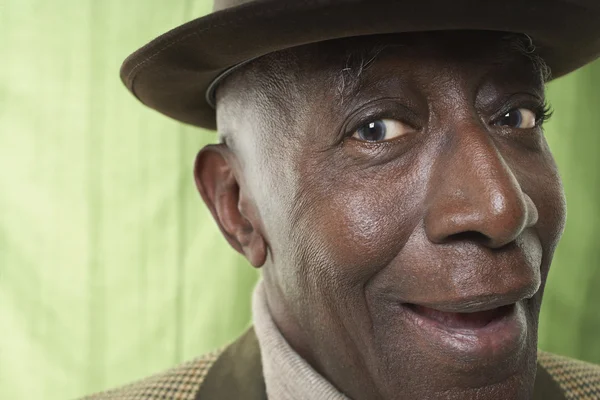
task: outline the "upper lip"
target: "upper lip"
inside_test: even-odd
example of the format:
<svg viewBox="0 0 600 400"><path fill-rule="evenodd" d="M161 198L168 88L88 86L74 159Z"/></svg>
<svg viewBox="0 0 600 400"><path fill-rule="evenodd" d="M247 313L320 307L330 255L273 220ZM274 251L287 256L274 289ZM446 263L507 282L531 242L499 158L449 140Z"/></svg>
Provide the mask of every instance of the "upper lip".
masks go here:
<svg viewBox="0 0 600 400"><path fill-rule="evenodd" d="M504 306L513 304L523 300L530 299L536 293L524 293L518 292L503 294L488 294L471 296L459 299L453 299L445 301L437 301L413 303L408 303L437 310L437 311L453 313L472 313L492 310Z"/></svg>

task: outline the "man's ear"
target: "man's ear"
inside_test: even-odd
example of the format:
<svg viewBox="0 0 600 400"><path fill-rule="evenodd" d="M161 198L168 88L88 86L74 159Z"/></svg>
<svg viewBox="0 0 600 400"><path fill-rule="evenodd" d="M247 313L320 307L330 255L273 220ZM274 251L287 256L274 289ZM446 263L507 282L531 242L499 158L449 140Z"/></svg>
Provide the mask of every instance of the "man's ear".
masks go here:
<svg viewBox="0 0 600 400"><path fill-rule="evenodd" d="M237 158L233 152L223 144L206 146L197 155L194 167L194 175L197 189L211 212L221 231L231 246L246 257L254 267L260 267L264 264L267 254L267 244L260 230L259 214L249 193L244 192L236 175Z"/></svg>

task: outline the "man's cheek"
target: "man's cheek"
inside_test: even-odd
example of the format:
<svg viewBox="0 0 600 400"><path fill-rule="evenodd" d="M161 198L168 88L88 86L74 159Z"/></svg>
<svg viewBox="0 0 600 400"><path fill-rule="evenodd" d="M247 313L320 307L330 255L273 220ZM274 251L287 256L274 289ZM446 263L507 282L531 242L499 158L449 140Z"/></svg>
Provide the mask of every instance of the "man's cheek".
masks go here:
<svg viewBox="0 0 600 400"><path fill-rule="evenodd" d="M315 205L315 213L311 214L305 225L305 230L310 233L312 246L319 248L317 252L322 260L330 265L328 274L339 275L340 279L362 282L389 264L397 255L413 230L416 218L411 218L400 202L389 201L388 196L380 193L376 195L369 190L340 191L335 196L323 197L323 201Z"/></svg>

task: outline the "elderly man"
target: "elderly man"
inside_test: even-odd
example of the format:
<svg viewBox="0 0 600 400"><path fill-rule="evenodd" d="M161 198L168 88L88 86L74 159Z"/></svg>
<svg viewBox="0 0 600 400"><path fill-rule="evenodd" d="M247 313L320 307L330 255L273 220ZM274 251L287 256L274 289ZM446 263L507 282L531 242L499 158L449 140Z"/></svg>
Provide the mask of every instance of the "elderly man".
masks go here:
<svg viewBox="0 0 600 400"><path fill-rule="evenodd" d="M221 143L200 150L194 168L197 187L228 243L264 273L253 297L253 327L231 346L139 383L99 395L94 399L363 399L600 399L600 367L537 351L538 315L551 260L565 224L565 200L559 175L543 134L543 124L550 116L544 97L544 84L597 58L600 53L600 6L597 0L543 0L299 1L222 1L217 1L215 13L175 29L142 48L125 62L122 73L125 83L142 102L180 121L218 130Z"/></svg>

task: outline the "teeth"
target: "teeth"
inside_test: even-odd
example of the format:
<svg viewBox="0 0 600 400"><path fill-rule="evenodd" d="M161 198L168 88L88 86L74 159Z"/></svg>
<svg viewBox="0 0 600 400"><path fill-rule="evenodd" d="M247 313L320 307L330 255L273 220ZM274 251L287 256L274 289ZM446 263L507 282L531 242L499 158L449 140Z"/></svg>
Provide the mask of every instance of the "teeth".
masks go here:
<svg viewBox="0 0 600 400"><path fill-rule="evenodd" d="M409 306L412 310L421 315L442 324L452 328L461 328L465 329L482 328L495 320L500 318L507 314L512 306L505 306L490 310L470 313L462 313L444 312L423 306L410 304Z"/></svg>

